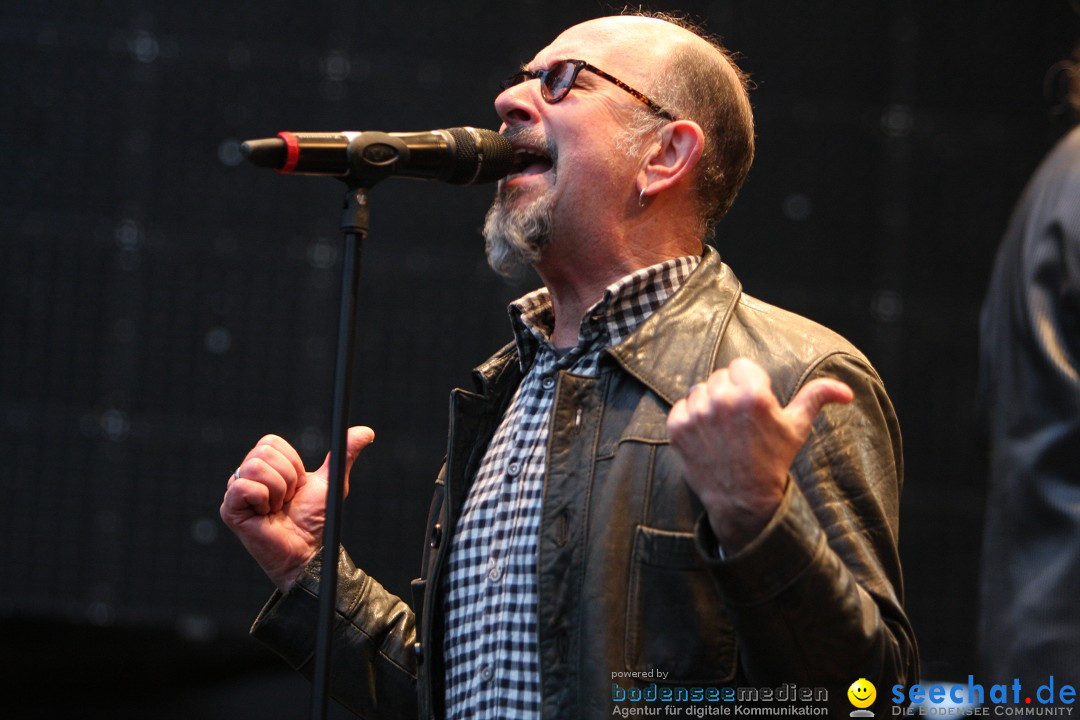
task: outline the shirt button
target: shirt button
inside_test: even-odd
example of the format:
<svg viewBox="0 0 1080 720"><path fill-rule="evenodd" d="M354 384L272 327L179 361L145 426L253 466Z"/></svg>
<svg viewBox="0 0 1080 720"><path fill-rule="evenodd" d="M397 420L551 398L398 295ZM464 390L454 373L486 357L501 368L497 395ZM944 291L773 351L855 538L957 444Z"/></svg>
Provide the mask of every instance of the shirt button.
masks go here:
<svg viewBox="0 0 1080 720"><path fill-rule="evenodd" d="M501 567L496 565L497 566L490 567L487 574L488 580L493 583L497 583L501 580L503 573Z"/></svg>
<svg viewBox="0 0 1080 720"><path fill-rule="evenodd" d="M551 390L556 385L554 378L550 377L545 377L542 381L541 386L546 390Z"/></svg>
<svg viewBox="0 0 1080 720"><path fill-rule="evenodd" d="M516 462L512 462L507 469L507 473L511 476L517 476L521 471L521 465Z"/></svg>
<svg viewBox="0 0 1080 720"><path fill-rule="evenodd" d="M490 681L493 677L494 673L492 668L490 665L486 665L481 668L479 675L482 681L486 683Z"/></svg>

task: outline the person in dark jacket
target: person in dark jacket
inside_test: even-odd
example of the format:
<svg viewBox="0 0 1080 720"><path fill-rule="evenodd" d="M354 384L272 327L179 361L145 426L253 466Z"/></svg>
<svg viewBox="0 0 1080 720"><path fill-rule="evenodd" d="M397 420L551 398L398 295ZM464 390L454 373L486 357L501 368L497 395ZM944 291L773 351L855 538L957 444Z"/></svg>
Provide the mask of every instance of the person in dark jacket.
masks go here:
<svg viewBox="0 0 1080 720"><path fill-rule="evenodd" d="M753 121L744 76L721 46L658 16L600 18L570 28L509 79L494 105L520 161L498 190L484 230L490 264L502 273L530 264L546 285L510 305L514 341L477 368L475 388L454 391L447 459L435 487L421 577L414 581L411 607L341 557L333 692L361 717L597 718L666 704L721 703L764 693L768 704L814 703L845 714L852 709L844 691L859 678L878 685L883 709L891 686L916 682L919 660L905 611L897 543L902 460L898 423L879 376L860 352L827 328L744 295L737 278L705 241L743 183L753 157ZM310 672L326 467L309 474L288 442L270 435L257 444L230 478L220 513L278 587L252 631L300 670ZM370 428L351 430L349 460L373 439Z"/></svg>
<svg viewBox="0 0 1080 720"><path fill-rule="evenodd" d="M1054 678L1058 686L1080 682L1080 380L1080 128L1074 127L1044 159L1024 190L1000 245L981 315L979 400L986 419L990 451L989 484L981 574L979 652L983 670L994 683L1018 678L1027 687L1038 687ZM1075 63L1063 66L1072 83L1072 103L1080 109L1080 70Z"/></svg>

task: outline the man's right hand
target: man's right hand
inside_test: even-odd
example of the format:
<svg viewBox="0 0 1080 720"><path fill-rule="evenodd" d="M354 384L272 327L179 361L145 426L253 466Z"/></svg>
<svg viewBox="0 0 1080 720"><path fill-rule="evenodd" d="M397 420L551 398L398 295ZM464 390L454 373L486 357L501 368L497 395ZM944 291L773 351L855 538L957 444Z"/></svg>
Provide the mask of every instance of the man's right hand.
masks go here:
<svg viewBox="0 0 1080 720"><path fill-rule="evenodd" d="M280 590L286 591L322 545L329 467L329 454L320 469L307 473L299 455L292 446L278 436L268 435L260 440L230 477L220 511L221 519L239 538L244 546ZM361 450L373 441L374 433L370 428L359 426L348 429L345 494L348 495L348 474L355 459Z"/></svg>

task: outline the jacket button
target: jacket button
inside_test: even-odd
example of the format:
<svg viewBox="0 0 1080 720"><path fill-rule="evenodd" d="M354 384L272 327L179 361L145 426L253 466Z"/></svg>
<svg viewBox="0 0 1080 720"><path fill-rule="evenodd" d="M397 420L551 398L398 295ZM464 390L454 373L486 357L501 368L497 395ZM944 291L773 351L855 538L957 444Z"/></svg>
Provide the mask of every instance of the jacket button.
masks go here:
<svg viewBox="0 0 1080 720"><path fill-rule="evenodd" d="M424 660L423 646L421 642L415 642L413 645L413 652L416 659L418 665L422 665Z"/></svg>
<svg viewBox="0 0 1080 720"><path fill-rule="evenodd" d="M437 549L441 543L442 535L442 523L437 522L432 529L430 539L430 547L433 549Z"/></svg>

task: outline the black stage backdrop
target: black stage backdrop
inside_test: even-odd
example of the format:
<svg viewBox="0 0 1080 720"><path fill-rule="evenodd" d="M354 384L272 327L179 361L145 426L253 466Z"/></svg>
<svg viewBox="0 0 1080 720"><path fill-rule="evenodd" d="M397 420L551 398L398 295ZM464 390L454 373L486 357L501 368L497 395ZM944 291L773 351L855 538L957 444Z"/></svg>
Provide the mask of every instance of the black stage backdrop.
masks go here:
<svg viewBox="0 0 1080 720"><path fill-rule="evenodd" d="M307 687L244 635L270 586L216 516L226 477L253 442L270 430L294 441L312 465L326 453L338 280L340 185L334 180L280 177L244 164L238 142L284 130L418 130L461 125L498 126L491 103L501 80L571 23L608 13L610 5L589 0L415 2L254 0L208 3L13 0L0 7L3 107L0 117L0 441L4 518L0 526L0 672L22 717L262 717L295 717L306 709ZM1066 0L717 1L654 4L692 12L738 51L756 83L759 160L715 243L752 294L829 324L859 345L882 372L901 416L908 460L901 539L909 609L918 633L927 679L962 679L975 670L972 649L985 471L974 411L977 315L995 246L1025 179L1064 128L1044 90L1046 72L1080 37L1080 19ZM345 541L358 561L400 594L416 572L430 487L444 451L447 389L468 381L469 368L509 338L504 304L536 281L501 281L486 269L478 229L493 190L392 180L373 191L372 234L365 246L354 418L377 428L378 441L359 462L345 516Z"/></svg>

